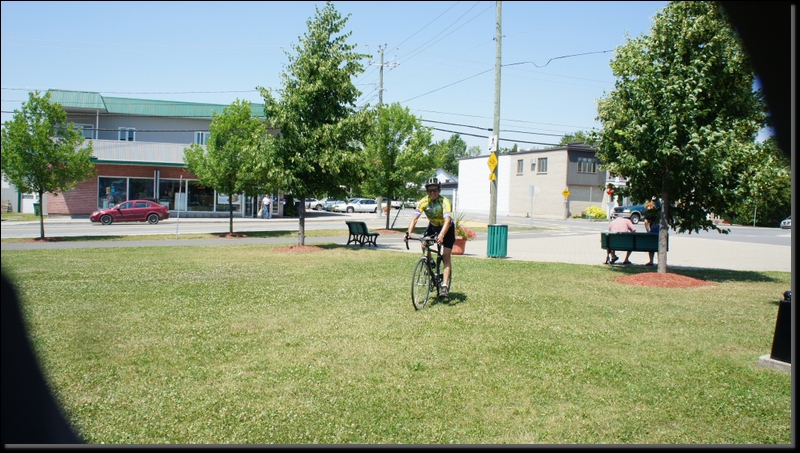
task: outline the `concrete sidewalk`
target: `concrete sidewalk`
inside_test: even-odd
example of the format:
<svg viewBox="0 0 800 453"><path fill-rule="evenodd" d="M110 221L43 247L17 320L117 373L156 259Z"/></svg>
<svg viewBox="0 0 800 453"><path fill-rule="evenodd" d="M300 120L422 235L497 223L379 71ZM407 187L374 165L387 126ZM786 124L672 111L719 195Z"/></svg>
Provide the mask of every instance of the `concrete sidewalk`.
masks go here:
<svg viewBox="0 0 800 453"><path fill-rule="evenodd" d="M669 236L669 249L667 261L669 267L721 269L749 271L776 271L791 272L791 247L705 239L674 234ZM541 237L518 237L523 235L510 230L507 239L507 253L505 258L487 258L487 234L482 234L476 239L467 243L464 256L497 259L600 265L605 261L606 251L601 248L599 234L594 232L586 233L571 233ZM378 241L379 247L406 252L401 234L396 239L390 235L381 235ZM633 252L630 257L633 266L642 267L649 259L648 254L644 252ZM419 253L419 248L412 247L411 253ZM620 257L625 258L622 251Z"/></svg>
<svg viewBox="0 0 800 453"><path fill-rule="evenodd" d="M597 265L603 265L606 253L600 246L600 236L597 231L582 229L578 223L568 228L555 228L534 234L527 230L519 230L512 227L526 227L531 224L529 219L503 218L498 220L511 227L507 235L506 257L487 258L487 233L482 233L474 240L467 243L465 256L490 259L500 259ZM669 237L668 267L722 269L745 271L773 271L792 272L792 247L714 239L671 233ZM297 239L244 238L240 239L184 239L151 241L83 242L57 242L2 244L2 250L61 249L68 248L139 246L169 246L283 243L289 245L297 245ZM368 247L374 250L388 250L417 254L420 248L415 244L410 244L410 250L406 250L402 234L381 234L377 241L378 247ZM306 244L328 243L347 244L346 232L343 236L325 237L306 237ZM372 216L363 216L371 231L385 227L385 219ZM646 252L633 252L630 259L634 266L642 267L649 260ZM192 222L228 222L228 219L186 219ZM331 218L330 222L345 231L342 217ZM252 222L265 222L260 219L235 219L239 224ZM48 221L71 222L86 222L85 219L48 220ZM288 225L296 225L297 219L280 219ZM477 221L475 225L486 226ZM397 225L408 225L406 221Z"/></svg>

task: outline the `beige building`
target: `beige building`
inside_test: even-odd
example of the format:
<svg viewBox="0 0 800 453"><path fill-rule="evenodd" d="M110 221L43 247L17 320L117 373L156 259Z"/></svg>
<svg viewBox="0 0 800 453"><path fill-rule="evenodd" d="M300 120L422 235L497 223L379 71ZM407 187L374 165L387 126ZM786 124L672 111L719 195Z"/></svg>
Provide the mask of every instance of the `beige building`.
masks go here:
<svg viewBox="0 0 800 453"><path fill-rule="evenodd" d="M595 148L581 143L571 143L566 146L541 150L530 150L498 155L498 184L497 215L529 218L562 219L580 213L590 206L598 206L608 213L611 201L604 188L609 181L618 186L625 183L614 179L609 179L606 171L600 170ZM457 209L461 211L488 214L490 204L489 155L475 157L459 160L459 179ZM563 196L568 190L568 197Z"/></svg>

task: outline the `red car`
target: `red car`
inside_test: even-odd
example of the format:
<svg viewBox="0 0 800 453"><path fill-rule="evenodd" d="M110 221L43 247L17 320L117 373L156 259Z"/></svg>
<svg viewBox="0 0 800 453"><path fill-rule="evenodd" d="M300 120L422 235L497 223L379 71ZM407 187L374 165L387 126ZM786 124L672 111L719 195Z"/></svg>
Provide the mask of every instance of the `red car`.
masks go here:
<svg viewBox="0 0 800 453"><path fill-rule="evenodd" d="M104 225L109 225L115 222L141 222L146 221L151 224L156 224L161 220L169 219L170 214L167 206L163 206L151 200L130 200L119 204L113 208L100 210L93 212L90 217L91 222L99 222Z"/></svg>

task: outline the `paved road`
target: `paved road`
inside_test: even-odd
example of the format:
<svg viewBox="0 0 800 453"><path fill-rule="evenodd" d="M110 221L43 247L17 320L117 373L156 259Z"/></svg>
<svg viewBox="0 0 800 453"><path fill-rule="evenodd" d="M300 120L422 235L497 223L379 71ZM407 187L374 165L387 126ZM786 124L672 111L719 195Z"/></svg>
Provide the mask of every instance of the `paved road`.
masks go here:
<svg viewBox="0 0 800 453"><path fill-rule="evenodd" d="M776 230L733 226L731 234L723 236L716 232L703 232L689 235L670 232L668 262L669 267L722 269L756 271L792 271L792 247L791 230ZM599 231L606 230L607 222L591 222L580 219L558 220L534 220L510 217L498 217L498 224L509 225L506 246L506 256L501 258L487 258L487 234L480 234L476 240L467 243L465 256L489 259L500 259L601 265L605 258L605 251L600 248ZM95 242L65 242L2 244L1 250L63 249L72 248L136 246L169 246L284 243L288 245L297 244L297 239L250 238L230 239L180 239L180 234L176 240ZM158 225L158 229L146 224L128 226L126 234L139 234L143 232L162 234L187 233L197 231L228 231L228 219L180 219L179 224L171 219ZM46 234L51 237L78 235L122 234L122 225L106 227L88 224L88 219L66 219L46 219ZM385 228L385 218L370 214L348 214L310 213L306 229L344 229L344 220L354 219L364 220L372 230ZM247 219L235 218L234 223L236 232L297 229L298 219ZM406 253L419 253L418 249L406 250L401 235L383 233L379 238L377 250L391 250ZM306 237L306 244L331 243L346 244L347 235L331 237ZM2 229L4 238L14 230L22 227L21 222L3 222ZM645 252L637 252L630 255L634 266L642 265L649 259ZM395 226L404 228L408 223L410 212L402 212ZM478 217L467 223L485 227L487 220ZM64 231L73 232L89 227L90 233L63 235ZM33 221L37 233L32 237L38 237L38 226Z"/></svg>

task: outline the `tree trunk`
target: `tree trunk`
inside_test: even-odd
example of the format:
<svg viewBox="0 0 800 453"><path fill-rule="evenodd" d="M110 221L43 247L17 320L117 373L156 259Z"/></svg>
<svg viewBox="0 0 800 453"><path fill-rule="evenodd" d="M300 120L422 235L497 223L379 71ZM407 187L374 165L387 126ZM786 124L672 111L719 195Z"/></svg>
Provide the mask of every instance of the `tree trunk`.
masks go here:
<svg viewBox="0 0 800 453"><path fill-rule="evenodd" d="M304 246L305 238L305 203L305 197L301 197L299 205L297 208L299 221L298 244L300 246Z"/></svg>
<svg viewBox="0 0 800 453"><path fill-rule="evenodd" d="M387 200L386 219L386 227L384 227L388 230L390 226L391 208L391 199L388 195L387 198L386 196Z"/></svg>
<svg viewBox="0 0 800 453"><path fill-rule="evenodd" d="M40 238L43 239L45 238L45 234L43 216L43 199L44 191L40 189L38 192L39 205L40 227Z"/></svg>
<svg viewBox="0 0 800 453"><path fill-rule="evenodd" d="M232 200L233 202L233 196L229 194L228 202L229 200L229 234L233 234L233 218L234 212L233 205Z"/></svg>
<svg viewBox="0 0 800 453"><path fill-rule="evenodd" d="M662 274L667 273L667 249L669 229L669 225L667 220L669 217L669 208L670 202L668 192L662 192L660 223L659 232L658 259L658 265L657 272Z"/></svg>

